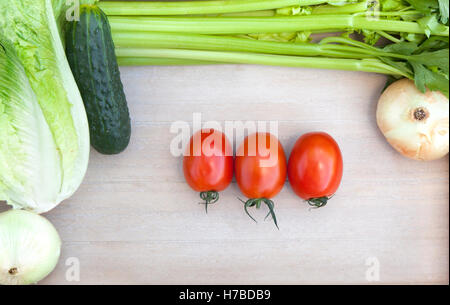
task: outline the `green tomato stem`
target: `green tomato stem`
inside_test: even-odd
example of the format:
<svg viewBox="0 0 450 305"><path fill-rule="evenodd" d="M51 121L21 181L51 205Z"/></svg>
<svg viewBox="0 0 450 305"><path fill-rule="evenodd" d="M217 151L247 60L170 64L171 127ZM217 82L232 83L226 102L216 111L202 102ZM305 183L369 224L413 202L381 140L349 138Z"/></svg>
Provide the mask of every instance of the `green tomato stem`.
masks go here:
<svg viewBox="0 0 450 305"><path fill-rule="evenodd" d="M206 213L208 213L208 205L216 203L219 199L219 193L216 191L207 191L205 192L201 192L200 194L200 198L204 201L199 204L204 204L205 206Z"/></svg>
<svg viewBox="0 0 450 305"><path fill-rule="evenodd" d="M269 210L269 212L266 216L264 220L265 220L270 216L271 216L277 229L279 229L274 208L274 202L271 200L266 198L262 198L250 199L246 201L241 200L243 199L238 198L244 205L244 209L247 215L255 222L257 222L255 218L249 213L248 208L252 207L256 207L256 209L260 209L262 203L266 204Z"/></svg>
<svg viewBox="0 0 450 305"><path fill-rule="evenodd" d="M307 201L307 202L311 207L316 208L320 208L326 206L326 205L331 197L323 196L325 197L316 198L312 198L308 200Z"/></svg>

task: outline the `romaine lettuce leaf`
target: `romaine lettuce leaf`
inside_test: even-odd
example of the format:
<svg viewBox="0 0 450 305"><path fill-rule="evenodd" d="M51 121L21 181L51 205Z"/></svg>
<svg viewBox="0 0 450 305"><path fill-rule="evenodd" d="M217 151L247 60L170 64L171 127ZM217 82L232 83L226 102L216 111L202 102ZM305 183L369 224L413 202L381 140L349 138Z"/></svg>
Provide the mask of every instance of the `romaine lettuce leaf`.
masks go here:
<svg viewBox="0 0 450 305"><path fill-rule="evenodd" d="M65 13L65 0L0 0L0 34L13 46L30 84L52 136L54 148L59 164L58 174L50 178L56 181L45 181L50 185L57 184L56 188L58 196L50 203L43 203L38 200L28 201L30 197L39 198L37 194L24 194L22 199L9 198L9 203L15 206L33 210L37 212L45 212L73 194L80 184L86 171L89 153L89 135L87 119L82 100L69 66L64 52L57 20ZM8 189L12 187L10 183L5 182L5 175L0 170L0 183L7 186L3 193L9 194ZM15 159L15 151L3 152L6 158ZM17 85L22 87L6 94L21 94L23 84ZM4 79L0 78L0 83L7 83ZM50 154L47 158L55 158L54 154ZM2 127L7 128L4 118ZM19 163L24 160L17 160L13 162ZM4 77L3 70L0 77ZM41 141L40 137L34 141ZM9 117L9 121L15 118Z"/></svg>
<svg viewBox="0 0 450 305"><path fill-rule="evenodd" d="M45 209L52 206L57 200L61 181L60 158L51 132L35 95L32 90L23 68L12 46L0 37L0 167L0 183L6 200L16 207L24 207L28 209Z"/></svg>

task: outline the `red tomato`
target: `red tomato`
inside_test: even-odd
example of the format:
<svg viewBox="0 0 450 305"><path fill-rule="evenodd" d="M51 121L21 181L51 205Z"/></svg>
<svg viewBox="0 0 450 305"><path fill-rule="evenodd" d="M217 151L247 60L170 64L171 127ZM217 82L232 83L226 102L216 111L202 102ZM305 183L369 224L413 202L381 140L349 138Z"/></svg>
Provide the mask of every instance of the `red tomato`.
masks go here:
<svg viewBox="0 0 450 305"><path fill-rule="evenodd" d="M276 218L273 210L274 206L270 199L277 195L283 187L286 180L286 157L282 146L276 137L268 133L256 133L246 138L237 151L235 166L236 178L237 183L242 193L250 199L244 205L245 210L250 217L254 220L248 213L247 208L255 205L258 209L263 202L268 206L273 219L277 226Z"/></svg>
<svg viewBox="0 0 450 305"><path fill-rule="evenodd" d="M335 140L329 135L323 132L315 132L306 134L299 138L295 144L290 156L288 166L288 175L291 186L297 195L303 199L307 200L310 205L317 207L321 207L327 204L330 197L334 195L340 185L343 173L343 164L342 155L339 147Z"/></svg>
<svg viewBox="0 0 450 305"><path fill-rule="evenodd" d="M215 130L201 130L191 137L189 145L186 150L183 162L183 169L185 178L187 182L194 191L201 192L200 195L206 206L206 211L209 204L217 202L219 197L218 192L225 190L230 184L233 177L233 157L231 144L227 138L222 132Z"/></svg>

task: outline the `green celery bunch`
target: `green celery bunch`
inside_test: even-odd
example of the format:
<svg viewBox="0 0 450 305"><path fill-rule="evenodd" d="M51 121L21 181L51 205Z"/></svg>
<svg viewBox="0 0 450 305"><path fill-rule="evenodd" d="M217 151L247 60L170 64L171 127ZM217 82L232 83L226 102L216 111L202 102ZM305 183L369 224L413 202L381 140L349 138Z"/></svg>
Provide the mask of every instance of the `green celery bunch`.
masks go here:
<svg viewBox="0 0 450 305"><path fill-rule="evenodd" d="M101 1L99 5L109 17L120 65L168 65L232 63L274 65L372 72L390 75L394 79L406 77L414 80L418 88L423 91L427 88L440 91L448 96L448 68L449 6L447 0L386 0L370 1L362 0L334 1L312 0L240 0L212 1L159 2L115 2ZM354 34L362 34L364 42L351 38ZM382 38L388 44L383 47L379 46Z"/></svg>

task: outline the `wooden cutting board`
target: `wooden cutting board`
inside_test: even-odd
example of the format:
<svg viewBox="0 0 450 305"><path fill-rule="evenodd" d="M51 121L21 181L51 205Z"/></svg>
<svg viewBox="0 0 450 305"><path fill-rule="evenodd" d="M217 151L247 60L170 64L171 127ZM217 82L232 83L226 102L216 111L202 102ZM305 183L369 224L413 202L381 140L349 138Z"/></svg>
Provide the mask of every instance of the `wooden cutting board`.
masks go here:
<svg viewBox="0 0 450 305"><path fill-rule="evenodd" d="M63 241L62 254L57 269L41 284L347 284L382 284L449 283L449 157L430 163L420 163L403 158L388 145L376 126L375 115L376 103L385 82L385 76L363 73L239 65L194 67L128 67L121 70L133 122L133 137L128 150L119 156L104 156L92 151L88 173L82 186L72 198L45 215L57 228ZM236 198L241 195L235 183L221 195L220 203L211 208L206 216L197 196L184 182L181 158L172 157L169 147L175 134L170 133L170 125L176 121L192 122L193 113L201 113L203 121L278 121L280 139L288 154L296 140L302 133L319 130L331 133L340 144L344 156L345 168L342 186L328 206L322 209L312 210L293 193L288 184L275 199L280 231L269 221L254 224L244 213L242 205ZM255 215L263 219L265 211Z"/></svg>
<svg viewBox="0 0 450 305"><path fill-rule="evenodd" d="M59 231L63 241L62 256L57 268L42 284L227 284L394 283L448 283L449 241L449 157L430 163L420 163L403 158L386 143L375 122L376 103L385 82L385 76L363 73L240 65L188 67L128 67L121 70L133 122L133 137L128 150L119 156L104 156L92 151L88 173L82 186L74 196L46 215ZM312 210L293 193L288 184L275 199L280 228L279 232L270 221L254 223L244 214L242 205L236 198L241 195L235 183L221 195L220 203L211 207L207 216L197 194L184 183L181 158L171 156L169 145L175 135L169 132L173 121L192 122L192 113L201 113L203 121L251 120L278 121L281 142L289 153L297 137L308 131L322 130L331 133L340 144L345 161L345 171L342 186L328 206L322 209ZM80 281L70 281L73 269L79 262ZM379 272L379 282L373 275L377 267Z"/></svg>

